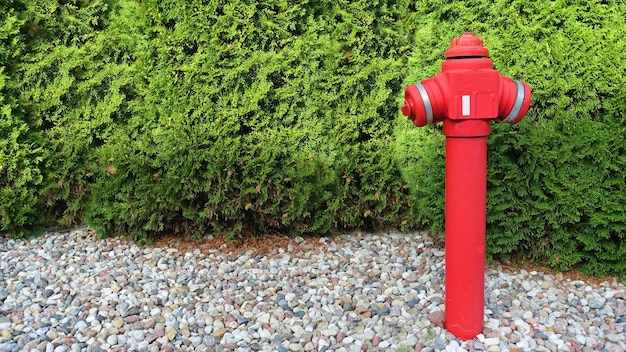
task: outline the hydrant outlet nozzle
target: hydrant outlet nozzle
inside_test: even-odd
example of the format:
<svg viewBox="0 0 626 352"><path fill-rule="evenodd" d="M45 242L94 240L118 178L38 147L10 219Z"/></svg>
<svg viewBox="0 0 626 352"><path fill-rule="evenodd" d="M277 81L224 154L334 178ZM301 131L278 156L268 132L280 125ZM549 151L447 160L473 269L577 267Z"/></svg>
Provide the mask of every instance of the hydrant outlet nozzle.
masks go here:
<svg viewBox="0 0 626 352"><path fill-rule="evenodd" d="M407 117L407 118L411 118L412 109L409 101L405 101L404 104L401 109L403 115Z"/></svg>

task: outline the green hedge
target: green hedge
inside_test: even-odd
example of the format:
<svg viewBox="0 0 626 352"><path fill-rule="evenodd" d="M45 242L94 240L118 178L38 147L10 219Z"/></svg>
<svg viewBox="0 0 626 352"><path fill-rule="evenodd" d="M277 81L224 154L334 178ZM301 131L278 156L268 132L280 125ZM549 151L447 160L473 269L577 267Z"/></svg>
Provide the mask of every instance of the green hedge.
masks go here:
<svg viewBox="0 0 626 352"><path fill-rule="evenodd" d="M31 147L23 150L38 151L38 159L25 156L25 160L37 160L39 179L23 188L32 196L38 197L27 202L19 202L16 209L27 214L38 214L27 220L36 227L57 225L71 226L84 221L86 204L89 200L97 164L94 154L95 149L104 142L103 134L114 128L110 117L117 114L119 103L111 92L125 78L119 74L124 71L123 61L115 56L120 49L116 44L114 29L109 18L112 13L113 2L97 1L67 1L43 0L39 1L26 1L21 16L23 24L20 30L24 44L24 53L13 76L11 88L19 93L19 105L23 118L28 121L32 131L24 134L31 140ZM21 225L13 222L7 229ZM5 204L10 197L3 198L1 203ZM109 35L103 35L105 27Z"/></svg>
<svg viewBox="0 0 626 352"><path fill-rule="evenodd" d="M37 209L40 195L38 191L43 182L42 162L47 152L41 145L41 133L38 129L38 123L27 118L23 112L23 108L19 103L19 95L14 88L13 79L16 76L20 60L25 51L25 38L21 32L24 21L22 14L25 8L20 1L1 1L0 6L0 139L0 230L14 230L19 234L26 234L33 230L33 224L40 224L43 219Z"/></svg>
<svg viewBox="0 0 626 352"><path fill-rule="evenodd" d="M143 47L136 55L137 70L143 72L142 86L133 88L135 105L99 153L100 160L107 160L114 171L106 173L102 164L89 214L92 224L109 234L130 232L141 238L165 231L183 231L196 236L208 232L226 232L232 239L246 233L262 234L271 231L323 234L335 229L364 227L375 228L395 226L405 218L410 222L406 188L394 163L392 121L386 117L396 115L396 93L403 75L398 56L408 53L410 40L391 27L401 13L397 6L371 5L360 3L338 5L334 2L301 3L281 1L263 1L250 4L206 5L163 1L143 3L139 10Z"/></svg>
<svg viewBox="0 0 626 352"><path fill-rule="evenodd" d="M412 36L401 25L407 4L263 1L254 3L204 4L200 2L154 1L66 2L30 1L23 30L33 32L18 81L23 105L42 128L47 165L53 165L37 189L41 202L34 205L67 225L86 219L104 235L132 234L143 241L164 232L181 232L197 236L212 232L226 232L232 239L247 233L263 234L270 231L323 234L331 231L360 228L414 227L407 187L395 165L393 123L403 73L403 60L411 50Z"/></svg>
<svg viewBox="0 0 626 352"><path fill-rule="evenodd" d="M274 0L235 2L100 0L16 0L2 3L3 25L0 29L2 132L0 171L0 230L16 232L54 223L66 226L86 221L105 235L131 234L138 240L149 240L167 231L200 237L211 232L227 233L230 238L270 232L323 234L357 228L443 229L443 138L438 125L415 129L399 113L404 87L437 73L450 40L469 29L483 37L497 68L504 74L530 83L533 88L533 106L519 126L494 126L489 142L488 249L491 256L527 255L562 269L581 264L587 272L624 275L624 186L625 42L623 38L625 5L621 2L557 1L540 3L527 1L328 1L302 2Z"/></svg>
<svg viewBox="0 0 626 352"><path fill-rule="evenodd" d="M544 260L553 267L564 270L580 264L580 268L589 273L625 275L626 271L626 222L624 218L626 213L626 124L622 118L619 123L606 121L602 122L584 118L563 116L553 121L530 122L519 127L519 138L513 137L502 128L491 140L488 201L489 213L488 217L490 248L493 254L525 253L533 259Z"/></svg>
<svg viewBox="0 0 626 352"><path fill-rule="evenodd" d="M473 30L483 37L495 66L503 74L529 83L533 90L532 108L520 125L493 125L489 141L487 238L489 255L507 259L512 254L527 256L562 270L577 266L588 273L626 275L626 134L626 76L625 3L615 1L552 1L548 2L510 1L463 1L451 3L431 2L422 9L416 43L423 50L415 50L409 59L410 71L405 84L419 81L437 73L448 41L463 31ZM430 126L420 130L407 128L404 120L400 118L397 126L399 163L412 184L420 219L434 231L443 231L444 187L444 140L439 127Z"/></svg>

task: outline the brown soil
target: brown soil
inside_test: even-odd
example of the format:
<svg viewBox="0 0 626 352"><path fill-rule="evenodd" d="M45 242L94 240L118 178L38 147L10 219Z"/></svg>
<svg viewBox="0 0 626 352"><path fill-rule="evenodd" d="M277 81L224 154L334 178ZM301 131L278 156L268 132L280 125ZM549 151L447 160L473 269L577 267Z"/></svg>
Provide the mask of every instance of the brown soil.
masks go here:
<svg viewBox="0 0 626 352"><path fill-rule="evenodd" d="M529 272L534 271L541 273L554 275L558 281L583 281L587 284L593 287L598 287L605 283L610 284L615 281L619 283L623 283L619 277L611 276L587 276L576 270L572 270L564 272L559 272L546 266L535 263L526 258L516 258L513 263L509 263L505 264L501 263L493 264L493 268L501 267L505 272L518 272L523 269Z"/></svg>
<svg viewBox="0 0 626 352"><path fill-rule="evenodd" d="M276 251L281 248L287 250L290 245L295 249L301 248L300 244L293 238L275 234L268 234L261 237L249 237L242 241L234 242L226 240L225 235L216 235L198 242L190 238L184 238L174 235L169 235L163 236L155 243L149 246L154 247L173 247L182 252L193 252L198 249L201 253L206 254L213 250L218 250L222 252L237 255L247 252L251 250L255 253L261 255L268 255Z"/></svg>

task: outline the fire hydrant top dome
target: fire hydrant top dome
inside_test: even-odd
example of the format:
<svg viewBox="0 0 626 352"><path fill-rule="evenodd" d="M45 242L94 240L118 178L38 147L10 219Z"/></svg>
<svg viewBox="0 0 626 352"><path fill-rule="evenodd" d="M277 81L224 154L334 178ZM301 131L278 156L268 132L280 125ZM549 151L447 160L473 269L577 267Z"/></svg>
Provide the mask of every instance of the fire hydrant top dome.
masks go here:
<svg viewBox="0 0 626 352"><path fill-rule="evenodd" d="M444 57L447 58L470 57L488 57L489 53L488 49L483 46L483 40L471 32L467 32L462 35L452 40L450 44L450 49L445 52Z"/></svg>

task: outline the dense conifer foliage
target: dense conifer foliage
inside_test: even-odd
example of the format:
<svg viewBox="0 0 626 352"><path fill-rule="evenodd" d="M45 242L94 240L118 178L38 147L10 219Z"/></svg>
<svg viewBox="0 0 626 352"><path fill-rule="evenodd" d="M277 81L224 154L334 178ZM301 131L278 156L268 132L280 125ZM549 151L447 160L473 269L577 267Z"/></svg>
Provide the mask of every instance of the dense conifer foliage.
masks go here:
<svg viewBox="0 0 626 352"><path fill-rule="evenodd" d="M493 126L489 143L488 250L491 255L525 254L561 269L579 265L590 272L623 274L625 270L626 126L624 4L616 1L426 1L302 1L272 0L251 1L95 0L6 0L1 2L0 53L0 151L0 230L23 235L54 224L68 226L86 221L105 235L132 235L139 240L149 240L169 231L198 237L220 231L232 239L271 232L323 234L358 228L373 230L388 228L443 230L443 140L439 127L413 128L399 114L404 86L436 74L449 41L468 29L483 37L497 69L506 75L529 82L534 91L533 108L518 126Z"/></svg>

